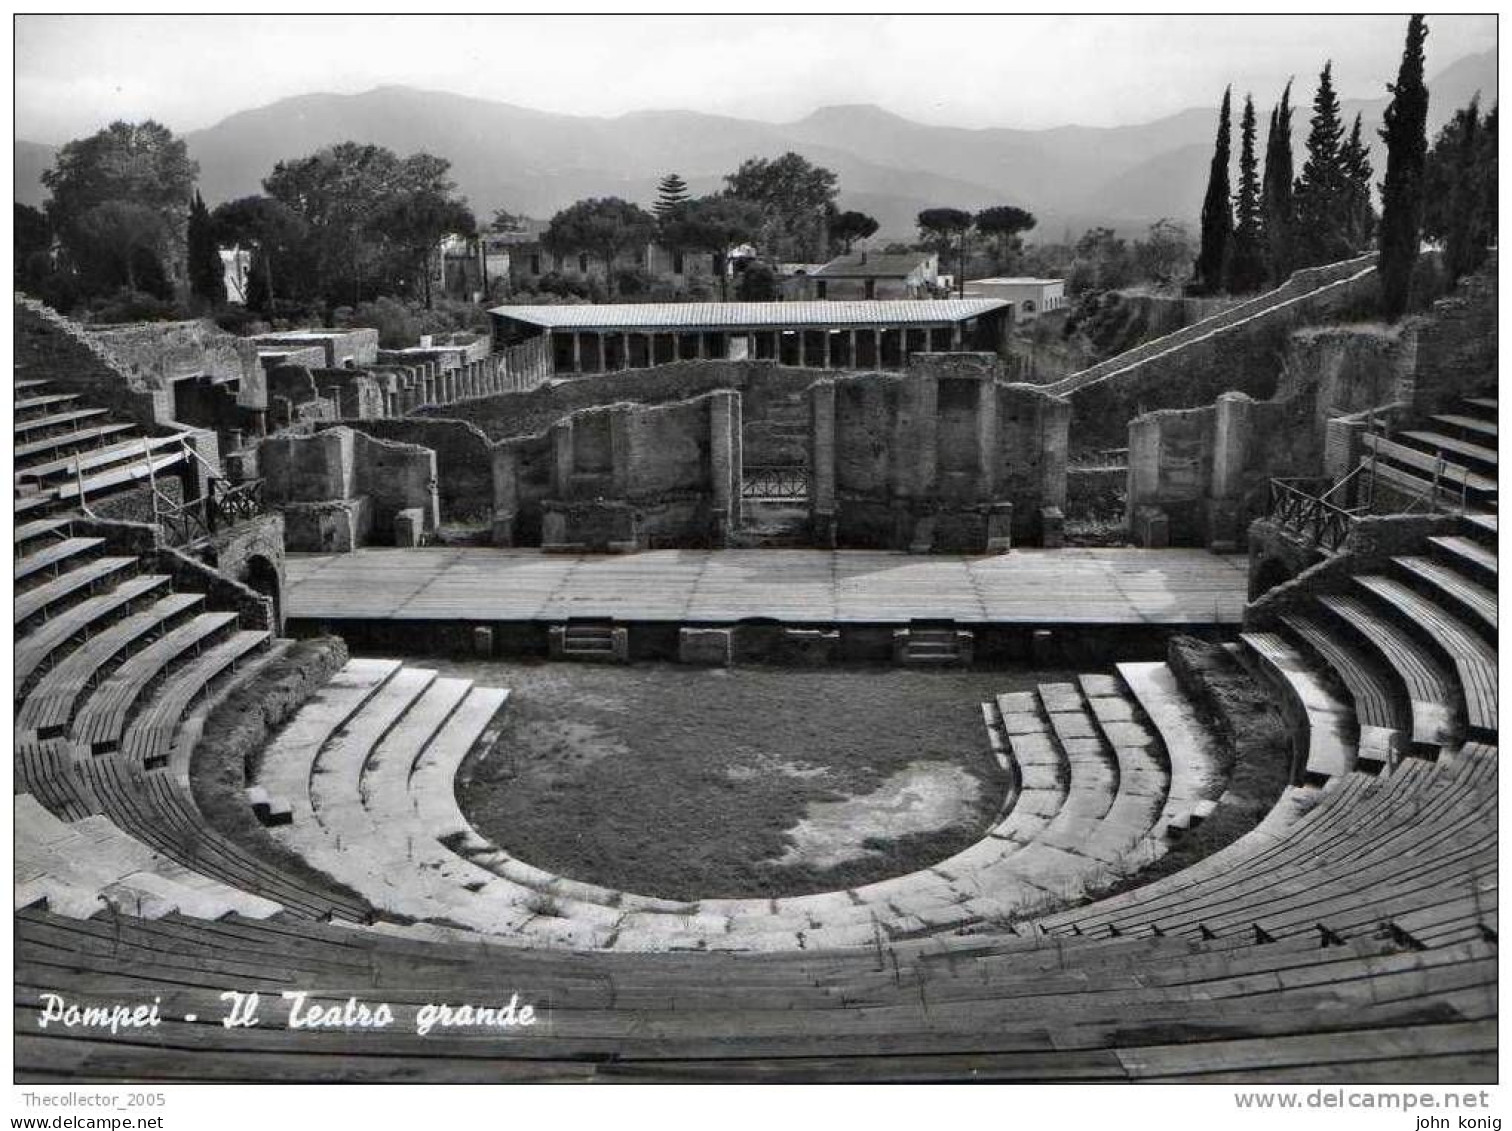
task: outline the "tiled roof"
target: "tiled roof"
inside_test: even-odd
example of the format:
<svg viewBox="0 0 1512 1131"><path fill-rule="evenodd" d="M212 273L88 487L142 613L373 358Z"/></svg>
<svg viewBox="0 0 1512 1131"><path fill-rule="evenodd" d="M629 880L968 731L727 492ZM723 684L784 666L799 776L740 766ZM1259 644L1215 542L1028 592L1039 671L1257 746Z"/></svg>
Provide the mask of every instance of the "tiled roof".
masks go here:
<svg viewBox="0 0 1512 1131"><path fill-rule="evenodd" d="M1048 285L1063 284L1065 279L1057 278L1019 277L991 277L978 279L969 279L965 282L967 287L977 284L1013 285Z"/></svg>
<svg viewBox="0 0 1512 1131"><path fill-rule="evenodd" d="M867 253L865 258L859 253L837 257L812 274L822 277L904 277L921 267L929 257L929 253L889 254Z"/></svg>
<svg viewBox="0 0 1512 1131"><path fill-rule="evenodd" d="M927 325L963 321L1009 307L1007 301L987 298L929 300L808 301L771 303L673 303L498 306L490 314L550 329L597 330L663 330L738 329L768 327L902 326Z"/></svg>

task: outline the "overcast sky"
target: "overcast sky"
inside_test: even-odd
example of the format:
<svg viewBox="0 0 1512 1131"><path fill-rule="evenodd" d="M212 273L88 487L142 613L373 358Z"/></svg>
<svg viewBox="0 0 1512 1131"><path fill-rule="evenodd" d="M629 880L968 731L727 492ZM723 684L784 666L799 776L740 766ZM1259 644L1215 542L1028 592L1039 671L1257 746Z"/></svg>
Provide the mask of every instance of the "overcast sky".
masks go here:
<svg viewBox="0 0 1512 1131"><path fill-rule="evenodd" d="M296 93L358 92L383 84L402 84L495 99L546 110L608 117L636 109L684 108L778 121L798 118L818 106L867 101L919 121L970 126L1116 125L1145 121L1191 106L1212 105L1227 82L1267 99L1293 73L1309 88L1325 57L1333 58L1336 84L1344 97L1382 97L1400 59L1405 16L1096 17L1070 16L615 17L363 16L17 16L15 45L17 137L55 143L86 134L116 118L155 118L181 133ZM1429 15L1429 76L1461 57L1496 47L1496 17Z"/></svg>

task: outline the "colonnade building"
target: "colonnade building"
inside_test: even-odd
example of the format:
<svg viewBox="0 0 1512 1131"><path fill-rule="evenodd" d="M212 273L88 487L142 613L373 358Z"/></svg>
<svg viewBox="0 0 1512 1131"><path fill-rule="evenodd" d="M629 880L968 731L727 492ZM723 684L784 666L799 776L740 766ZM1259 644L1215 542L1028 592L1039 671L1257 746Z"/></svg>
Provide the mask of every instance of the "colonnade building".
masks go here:
<svg viewBox="0 0 1512 1131"><path fill-rule="evenodd" d="M1005 353L1013 319L1013 304L997 298L871 301L812 301L769 303L679 303L503 306L492 309L496 349L549 335L553 372L558 375L598 373L648 367L686 359L771 360L786 365L839 369L903 369L912 353L974 351Z"/></svg>

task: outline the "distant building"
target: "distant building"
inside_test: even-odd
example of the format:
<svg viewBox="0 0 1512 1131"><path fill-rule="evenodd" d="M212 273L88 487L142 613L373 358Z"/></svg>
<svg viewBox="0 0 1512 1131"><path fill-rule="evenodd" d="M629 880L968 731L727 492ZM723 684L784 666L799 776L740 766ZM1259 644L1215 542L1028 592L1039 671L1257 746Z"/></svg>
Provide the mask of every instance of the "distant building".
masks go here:
<svg viewBox="0 0 1512 1131"><path fill-rule="evenodd" d="M523 220L520 229L490 234L488 238L495 241L498 254L506 258L511 289L532 289L544 276L555 275L573 280L595 279L603 283L606 277L606 265L599 256L586 252L555 252L546 247L544 241L547 224L541 221ZM683 252L652 242L622 252L613 262L614 271L634 270L643 272L652 278L676 286L684 286L697 280L714 286L718 284L719 256L705 252ZM738 250L732 259L741 257Z"/></svg>
<svg viewBox="0 0 1512 1131"><path fill-rule="evenodd" d="M499 233L485 232L473 238L453 234L446 237L430 260L431 285L437 292L469 301L480 301L499 279L508 280L510 269L509 245L501 239Z"/></svg>
<svg viewBox="0 0 1512 1131"><path fill-rule="evenodd" d="M1014 304L1015 322L1020 324L1032 322L1042 314L1061 309L1066 305L1063 279L1024 277L995 277L968 281L965 285L965 297L1004 299Z"/></svg>
<svg viewBox="0 0 1512 1131"><path fill-rule="evenodd" d="M891 299L913 299L930 297L936 290L939 270L938 255L932 252L918 252L903 254L886 254L863 250L833 259L806 276L806 293L792 296L818 300Z"/></svg>
<svg viewBox="0 0 1512 1131"><path fill-rule="evenodd" d="M251 261L251 251L234 245L230 248L220 248L219 252L223 268L224 283L228 301L245 304L248 296L247 286Z"/></svg>
<svg viewBox="0 0 1512 1131"><path fill-rule="evenodd" d="M935 299L925 300L603 304L503 306L492 309L495 349L502 350L545 337L555 375L601 373L666 364L681 360L769 360L783 365L833 369L901 369L912 353L978 351L1005 353L1013 319L1010 304L994 299Z"/></svg>

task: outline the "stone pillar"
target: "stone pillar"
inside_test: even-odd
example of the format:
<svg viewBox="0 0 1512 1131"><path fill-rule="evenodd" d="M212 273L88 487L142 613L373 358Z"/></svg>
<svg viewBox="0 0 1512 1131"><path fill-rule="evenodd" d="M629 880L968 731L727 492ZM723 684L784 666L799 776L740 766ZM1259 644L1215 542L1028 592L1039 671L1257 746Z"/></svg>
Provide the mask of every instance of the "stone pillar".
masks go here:
<svg viewBox="0 0 1512 1131"><path fill-rule="evenodd" d="M826 328L822 331L823 337L822 364L823 368L828 369L832 368L832 356L831 341L833 333L832 328Z"/></svg>
<svg viewBox="0 0 1512 1131"><path fill-rule="evenodd" d="M1219 396L1215 405L1214 439L1212 471L1207 500L1208 546L1217 552L1234 553L1240 538L1240 511L1244 489L1243 474L1247 461L1253 430L1252 416L1254 403L1247 395L1237 392L1228 392Z"/></svg>
<svg viewBox="0 0 1512 1131"><path fill-rule="evenodd" d="M849 345L849 368L854 370L859 368L857 349L858 336L856 330L851 330L848 335Z"/></svg>
<svg viewBox="0 0 1512 1131"><path fill-rule="evenodd" d="M696 339L696 351L695 356L697 360L703 360L707 359L707 342L705 332L700 330L697 334Z"/></svg>
<svg viewBox="0 0 1512 1131"><path fill-rule="evenodd" d="M836 540L837 503L835 432L835 386L831 379L810 385L810 409L811 525L814 544L820 548L834 548Z"/></svg>
<svg viewBox="0 0 1512 1131"><path fill-rule="evenodd" d="M1134 533L1135 516L1139 509L1157 498L1159 493L1160 449L1161 438L1158 417L1146 414L1131 421L1128 428L1129 460L1126 518L1131 537Z"/></svg>
<svg viewBox="0 0 1512 1131"><path fill-rule="evenodd" d="M566 499L570 497L575 462L574 458L573 425L570 418L556 424L552 429L553 455L552 481L550 496L559 499Z"/></svg>
<svg viewBox="0 0 1512 1131"><path fill-rule="evenodd" d="M997 412L998 402L996 382L990 377L977 383L978 395L977 428L978 480L977 489L979 499L984 502L994 502L996 497L997 447Z"/></svg>
<svg viewBox="0 0 1512 1131"><path fill-rule="evenodd" d="M883 368L882 347L882 331L874 328L871 332L873 343L873 368L880 370Z"/></svg>
<svg viewBox="0 0 1512 1131"><path fill-rule="evenodd" d="M572 372L580 374L582 372L581 363L581 335L577 332L573 332L571 336L572 348Z"/></svg>
<svg viewBox="0 0 1512 1131"><path fill-rule="evenodd" d="M741 520L741 472L737 447L741 423L741 403L739 394L731 390L713 393L709 401L710 454L712 505L714 519L713 542L718 548L727 545L731 532L739 527Z"/></svg>
<svg viewBox="0 0 1512 1131"><path fill-rule="evenodd" d="M633 478L632 460L633 456L630 438L629 423L631 414L640 410L634 405L620 405L611 409L610 423L612 459L612 489L616 497L622 498L630 494Z"/></svg>
<svg viewBox="0 0 1512 1131"><path fill-rule="evenodd" d="M963 340L962 324L958 321L951 323L950 327L951 331L951 352L962 352Z"/></svg>
<svg viewBox="0 0 1512 1131"><path fill-rule="evenodd" d="M631 338L630 334L626 332L622 332L619 336L620 340L620 359L619 370L624 370L630 368L630 344Z"/></svg>
<svg viewBox="0 0 1512 1131"><path fill-rule="evenodd" d="M1042 506L1063 509L1066 502L1070 423L1072 416L1072 405L1066 400L1056 400L1043 405L1040 416L1040 487Z"/></svg>

